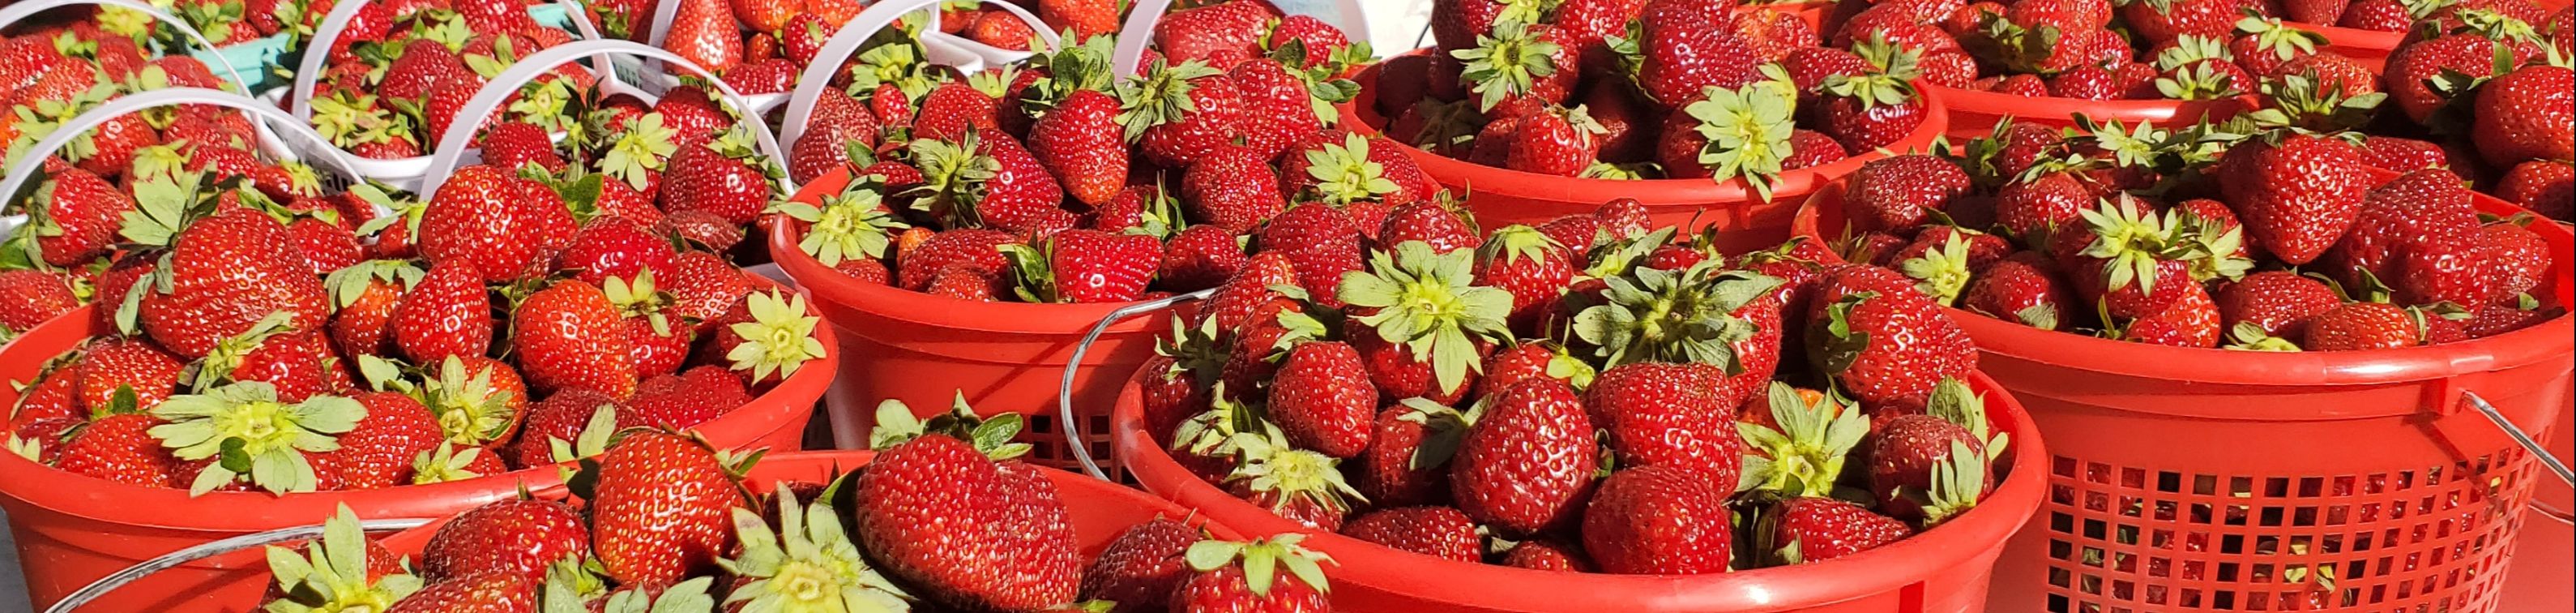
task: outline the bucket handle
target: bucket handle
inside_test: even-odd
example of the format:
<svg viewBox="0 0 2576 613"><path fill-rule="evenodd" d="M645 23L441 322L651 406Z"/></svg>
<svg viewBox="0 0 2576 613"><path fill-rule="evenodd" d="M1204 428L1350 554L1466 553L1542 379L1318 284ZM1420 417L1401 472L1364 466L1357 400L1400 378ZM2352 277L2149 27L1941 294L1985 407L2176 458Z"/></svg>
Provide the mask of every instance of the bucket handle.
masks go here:
<svg viewBox="0 0 2576 613"><path fill-rule="evenodd" d="M1111 480L1091 455L1089 449L1080 432L1080 422L1074 413L1072 391L1083 358L1094 343L1114 324L1129 317L1166 310L1184 302L1209 298L1217 290L1212 288L1149 301L1130 304L1112 311L1090 329L1076 346L1066 365L1059 387L1059 415L1060 429L1075 458L1087 474L1105 481Z"/></svg>
<svg viewBox="0 0 2576 613"><path fill-rule="evenodd" d="M331 51L349 22L361 11L377 0L350 0L340 2L318 23L312 38L304 44L306 51L295 74L295 81L287 95L291 109L298 118L309 120L312 115L311 97L316 78L320 75ZM587 39L597 39L599 34L590 27L584 7L576 0L557 0L567 11L576 26L576 33ZM594 64L596 71L604 73L601 78L613 80L604 53ZM677 1L664 1L664 6L675 5Z"/></svg>
<svg viewBox="0 0 2576 613"><path fill-rule="evenodd" d="M1130 8L1131 13L1118 35L1118 41L1112 65L1118 77L1131 77L1141 73L1143 52L1152 41L1154 27L1172 4L1171 0L1136 0ZM1358 29L1354 31L1345 29L1345 35L1353 41L1369 41L1365 0L1335 0L1340 12L1348 18L1357 20Z"/></svg>
<svg viewBox="0 0 2576 613"><path fill-rule="evenodd" d="M438 141L440 145L431 159L419 197L424 202L430 201L441 183L456 167L473 136L494 111L525 84L580 56L622 54L663 60L706 77L711 85L742 114L741 122L753 132L759 150L789 184L785 187L791 194L795 189L792 180L785 178L784 159L776 139L743 96L709 71L669 51L623 40L591 40L560 45L525 57L492 79L466 103Z"/></svg>
<svg viewBox="0 0 2576 613"><path fill-rule="evenodd" d="M41 12L58 7L82 5L109 6L139 11L184 34L212 56L224 72L232 77L231 84L248 84L234 65L217 52L220 48L184 21L137 0L37 0L0 7L0 30Z"/></svg>
<svg viewBox="0 0 2576 613"><path fill-rule="evenodd" d="M100 578L70 594L47 609L47 613L71 613L92 601L131 582L157 572L199 560L256 547L291 541L318 538L324 533L325 526L317 524L284 528L226 538L188 547L159 556ZM428 519L377 519L358 522L362 532L381 532L405 530L421 527L435 521Z"/></svg>
<svg viewBox="0 0 2576 613"><path fill-rule="evenodd" d="M809 117L835 73L840 70L843 62L884 29L900 22L904 14L921 9L938 7L942 0L887 0L870 6L842 25L817 53L814 60L800 72L788 101L779 136L786 143L795 143L806 130ZM1061 45L1059 37L1034 16L1010 3L997 0L981 0L986 3L1002 7L1036 26L1034 30L1049 50ZM677 3L665 2L663 6L667 7Z"/></svg>
<svg viewBox="0 0 2576 613"><path fill-rule="evenodd" d="M275 107L250 98L214 89L181 87L147 91L114 99L68 120L52 133L32 146L0 179L0 194L17 194L36 168L56 151L81 135L113 118L149 108L186 104L204 104L227 107L248 113L264 121L280 135L299 137L323 145L317 156L347 177L355 179L363 176L317 132Z"/></svg>
<svg viewBox="0 0 2576 613"><path fill-rule="evenodd" d="M2462 390L2462 396L2475 410L2500 429L2518 445L2532 455L2553 475L2563 482L2576 487L2576 476L2567 465L2552 454L2540 443L2508 419L2497 409L2473 391Z"/></svg>

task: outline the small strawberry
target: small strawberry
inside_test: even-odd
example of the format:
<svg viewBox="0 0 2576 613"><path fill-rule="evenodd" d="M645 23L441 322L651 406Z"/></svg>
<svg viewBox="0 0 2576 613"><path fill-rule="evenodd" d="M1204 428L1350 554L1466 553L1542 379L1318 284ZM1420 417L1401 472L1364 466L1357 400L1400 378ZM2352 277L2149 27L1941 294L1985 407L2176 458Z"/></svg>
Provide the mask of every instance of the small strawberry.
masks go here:
<svg viewBox="0 0 2576 613"><path fill-rule="evenodd" d="M632 395L637 379L637 368L624 321L615 306L598 287L576 280L560 281L521 300L511 315L513 348L524 375L537 390L550 392L567 389L588 389L621 398Z"/></svg>
<svg viewBox="0 0 2576 613"><path fill-rule="evenodd" d="M1345 536L1403 551L1463 562L1479 562L1482 557L1481 551L1482 537L1473 521L1454 508L1441 506L1414 506L1385 508L1355 517L1342 527L1341 533Z"/></svg>
<svg viewBox="0 0 2576 613"><path fill-rule="evenodd" d="M393 339L404 355L417 362L427 363L455 356L482 356L489 350L494 326L489 293L478 271L468 262L454 261L432 266L409 291L403 293L389 315Z"/></svg>
<svg viewBox="0 0 2576 613"><path fill-rule="evenodd" d="M1080 596L1088 600L1124 603L1110 609L1110 613L1143 613L1163 610L1173 594L1189 574L1184 554L1192 544L1202 540L1202 532L1173 518L1157 517L1152 520L1127 527L1084 569Z"/></svg>
<svg viewBox="0 0 2576 613"><path fill-rule="evenodd" d="M1799 497L1774 503L1764 510L1756 534L1770 544L1764 555L1780 564L1799 564L1824 561L1847 556L1891 543L1911 535L1914 531L1903 523L1850 502L1826 497Z"/></svg>

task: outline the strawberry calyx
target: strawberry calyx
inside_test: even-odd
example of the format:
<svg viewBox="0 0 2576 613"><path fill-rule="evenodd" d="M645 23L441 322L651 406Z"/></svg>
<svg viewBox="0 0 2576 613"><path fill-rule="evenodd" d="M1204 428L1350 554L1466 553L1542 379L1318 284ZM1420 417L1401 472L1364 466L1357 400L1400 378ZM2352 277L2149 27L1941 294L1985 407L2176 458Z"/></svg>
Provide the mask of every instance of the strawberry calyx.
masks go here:
<svg viewBox="0 0 2576 613"><path fill-rule="evenodd" d="M2298 345L2288 340L2267 333L2259 326L2251 322L2239 322L2230 331L2230 343L2221 348L2233 350L2252 351L2297 352L2303 351Z"/></svg>
<svg viewBox="0 0 2576 613"><path fill-rule="evenodd" d="M1410 350L1416 362L1430 362L1440 389L1461 389L1468 371L1483 372L1477 339L1501 340L1510 336L1505 321L1512 304L1512 295L1504 289L1474 285L1474 254L1463 249L1443 254L1421 241L1405 241L1392 252L1373 251L1367 270L1345 274L1335 293L1340 300L1356 308L1376 309L1354 321L1371 327L1389 344Z"/></svg>
<svg viewBox="0 0 2576 613"><path fill-rule="evenodd" d="M1766 297L1782 283L1781 279L1743 270L1720 270L1716 261L1703 261L1679 272L1639 267L1624 275L1605 278L1604 303L1580 310L1573 323L1574 336L1593 346L1604 367L1641 362L1697 363L1718 366L1731 376L1744 372L1734 345L1756 335L1756 324L1733 315L1745 305Z"/></svg>
<svg viewBox="0 0 2576 613"><path fill-rule="evenodd" d="M1707 141L1696 161L1710 170L1712 180L1720 183L1741 178L1763 199L1768 199L1787 158L1793 153L1790 137L1795 130L1796 93L1786 78L1772 78L1733 89L1711 87L1704 89L1702 99L1683 108L1696 122L1694 129ZM1776 65L1764 65L1764 72L1774 77L1783 77Z"/></svg>
<svg viewBox="0 0 2576 613"><path fill-rule="evenodd" d="M1988 455L1964 442L1953 440L1947 458L1934 467L1929 492L1905 492L1900 495L1920 497L1923 528L1927 530L1957 517L1973 508L1980 502L1986 488Z"/></svg>
<svg viewBox="0 0 2576 613"><path fill-rule="evenodd" d="M1170 377L1188 377L1195 389L1207 389L1217 384L1224 364L1230 357L1226 347L1218 341L1223 334L1214 318L1203 319L1197 326L1185 325L1180 317L1172 318L1171 335L1157 340L1155 350L1157 355L1174 359L1173 363L1163 374Z"/></svg>
<svg viewBox="0 0 2576 613"><path fill-rule="evenodd" d="M436 369L436 376L413 391L415 396L433 412L449 443L467 446L481 446L505 440L520 417L512 406L513 392L493 388L494 366L472 371L460 358L450 355ZM370 364L391 364L361 355L360 362L362 372L371 371ZM379 375L369 374L369 380L377 380Z"/></svg>
<svg viewBox="0 0 2576 613"><path fill-rule="evenodd" d="M1170 451L1182 451L1201 457L1230 457L1242 451L1237 445L1236 436L1252 430L1248 426L1263 422L1257 408L1239 400L1225 389L1225 383L1218 381L1211 389L1209 410L1190 417L1176 427L1170 443Z"/></svg>
<svg viewBox="0 0 2576 613"><path fill-rule="evenodd" d="M1307 174L1316 180L1311 193L1324 202L1338 206L1364 201L1378 201L1383 196L1397 191L1401 188L1386 176L1383 164L1369 160L1370 146L1367 138L1355 133L1346 134L1342 143L1325 143L1319 148L1306 151L1303 155L1308 163Z"/></svg>
<svg viewBox="0 0 2576 613"><path fill-rule="evenodd" d="M2026 27L1995 13L1987 13L1974 35L1961 37L1960 43L1981 58L1992 58L2013 73L2050 74L2056 71L2047 69L2051 59L2057 54L2064 34L2057 26L2043 24L2036 27ZM1883 34L1874 33L1872 38L1883 38Z"/></svg>
<svg viewBox="0 0 2576 613"><path fill-rule="evenodd" d="M1466 145L1473 142L1485 120L1483 113L1465 101L1443 101L1427 98L1414 107L1424 121L1421 128L1408 144L1431 151L1441 151Z"/></svg>
<svg viewBox="0 0 2576 613"><path fill-rule="evenodd" d="M2215 68L2216 64L2208 62L2195 62L2186 65L2168 69L2154 81L2156 89L2166 98L2177 100L2214 100L2242 94L2243 90L2232 75Z"/></svg>
<svg viewBox="0 0 2576 613"><path fill-rule="evenodd" d="M1422 425L1424 429L1423 439L1409 459L1408 470L1425 470L1445 466L1463 443L1467 432L1482 416L1484 408L1482 401L1464 411L1424 398L1414 397L1400 401L1399 405L1406 411L1396 418L1402 421Z"/></svg>
<svg viewBox="0 0 2576 613"><path fill-rule="evenodd" d="M418 485L468 480L488 476L472 470L471 466L487 451L478 447L465 447L452 444L441 444L435 449L422 452L415 458L413 466L415 472L411 482Z"/></svg>
<svg viewBox="0 0 2576 613"><path fill-rule="evenodd" d="M1905 275L1919 281L1915 288L1944 305L1953 305L1975 275L1969 270L1968 244L1965 236L1975 231L1954 227L1941 246L1926 251L1922 256L1900 262L1897 268Z"/></svg>
<svg viewBox="0 0 2576 613"><path fill-rule="evenodd" d="M1243 571L1246 587L1257 596L1266 596L1277 578L1274 569L1285 568L1287 572L1319 593L1330 592L1320 563L1334 561L1329 555L1305 548L1300 544L1306 535L1293 533L1245 542L1235 542L1210 539L1200 541L1189 546L1182 555L1189 567L1199 572L1211 572L1239 563Z"/></svg>
<svg viewBox="0 0 2576 613"><path fill-rule="evenodd" d="M348 90L337 90L327 96L312 99L312 124L316 131L336 145L348 148L365 142L381 142L385 132L395 121L395 113L379 104L375 95ZM404 128L401 133L408 139L409 130Z"/></svg>
<svg viewBox="0 0 2576 613"><path fill-rule="evenodd" d="M232 382L231 374L253 353L259 350L267 340L281 334L295 332L294 313L287 311L278 311L265 316L239 335L219 341L206 356L182 369L179 380L195 393L203 393L220 382Z"/></svg>
<svg viewBox="0 0 2576 613"><path fill-rule="evenodd" d="M2188 208L2179 210L2178 218L2173 221L2181 243L2190 253L2183 258L2190 262L2189 273L2196 282L2223 279L2232 281L2241 279L2256 266L2252 259L2246 256L2242 225L2232 226L2213 219L2204 218Z"/></svg>
<svg viewBox="0 0 2576 613"><path fill-rule="evenodd" d="M2388 96L2385 92L2374 92L2347 97L2342 94L2345 84L2340 82L2321 82L2313 79L2311 73L2285 75L2265 81L2260 90L2271 102L2270 107L2251 113L2250 118L2258 126L2267 128L2288 127L2331 132L2359 126L2368 122L2374 112Z"/></svg>
<svg viewBox="0 0 2576 613"><path fill-rule="evenodd" d="M1339 467L1340 460L1314 451L1294 448L1277 425L1262 421L1263 432L1241 432L1230 438L1230 443L1238 452L1239 463L1226 480L1229 484L1240 484L1259 497L1269 500L1273 512L1306 504L1339 513L1351 509L1350 501L1366 502L1366 498L1348 483Z"/></svg>
<svg viewBox="0 0 2576 613"><path fill-rule="evenodd" d="M1832 74L1821 84L1825 93L1836 96L1852 98L1860 102L1863 108L1904 105L1916 95L1911 81L1920 75L1918 64L1921 53L1917 49L1888 42L1883 32L1872 33L1871 40L1856 44L1853 49L1873 70L1861 75Z"/></svg>
<svg viewBox="0 0 2576 613"><path fill-rule="evenodd" d="M574 439L570 441L548 436L549 459L556 462L572 462L597 457L604 453L618 431L614 404L602 403L593 412ZM575 470L568 466L559 470L567 480Z"/></svg>
<svg viewBox="0 0 2576 613"><path fill-rule="evenodd" d="M1491 111L1505 101L1533 93L1538 79L1553 76L1557 69L1552 57L1562 50L1558 44L1544 40L1530 31L1531 20L1501 19L1493 23L1491 34L1478 36L1475 48L1453 51L1451 55L1464 63L1460 78L1478 98L1478 110Z"/></svg>
<svg viewBox="0 0 2576 613"><path fill-rule="evenodd" d="M1220 75L1224 73L1202 61L1194 60L1171 66L1165 59L1157 59L1140 75L1123 84L1117 91L1121 105L1117 123L1126 126L1125 139L1132 143L1140 139L1151 128L1185 121L1196 112L1196 104L1191 95L1195 87L1194 80Z"/></svg>
<svg viewBox="0 0 2576 613"><path fill-rule="evenodd" d="M273 493L310 492L318 487L317 475L303 452L327 452L339 449L335 436L351 430L366 413L364 406L350 398L317 395L292 404L279 401L275 387L265 382L247 381L214 388L204 393L172 396L149 411L166 422L147 431L182 461L218 460L204 468L190 486L191 495L200 495L247 476L251 483Z"/></svg>
<svg viewBox="0 0 2576 613"><path fill-rule="evenodd" d="M1028 444L1011 441L1023 430L1025 417L1016 413L1004 413L987 418L977 414L960 392L954 396L950 410L925 420L920 418L908 405L899 400L889 399L882 401L875 411L876 427L870 432L870 449L883 451L922 436L935 434L970 443L990 459L1003 460L1024 456L1033 448Z"/></svg>
<svg viewBox="0 0 2576 613"><path fill-rule="evenodd" d="M794 495L777 495L777 529L758 512L737 506L730 511L740 550L735 556L716 560L718 565L742 582L732 588L726 602L740 604L745 610L816 611L904 610L910 597L870 565L844 529L834 508L819 500L810 507L801 506Z"/></svg>
<svg viewBox="0 0 2576 613"><path fill-rule="evenodd" d="M2096 238L2080 254L2102 260L2107 289L2118 290L2136 283L2142 294L2152 295L2159 263L2164 260L2183 259L2193 250L2187 248L2177 249L2177 224L2170 214L2161 217L2146 210L2138 199L2124 194L2096 209L2080 210L2079 214Z"/></svg>
<svg viewBox="0 0 2576 613"><path fill-rule="evenodd" d="M776 205L773 210L810 225L798 247L827 266L836 266L846 260L859 258L884 259L894 235L911 227L888 209L879 193L883 188L875 174L852 183L840 192L823 198L820 205L792 201Z"/></svg>
<svg viewBox="0 0 2576 613"><path fill-rule="evenodd" d="M1034 54L1028 61L1031 69L1043 71L1044 76L1030 86L1024 96L1034 109L1051 109L1074 92L1083 90L1109 92L1116 88L1115 74L1110 65L1115 49L1111 37L1096 36L1082 39L1081 43L1065 46L1055 52ZM1060 40L1073 41L1076 36L1063 36Z"/></svg>
<svg viewBox="0 0 2576 613"><path fill-rule="evenodd" d="M1002 169L998 160L982 152L979 134L970 131L957 143L935 139L918 139L911 142L910 151L923 177L923 184L910 193L924 196L914 201L912 208L930 213L946 223L951 228L977 228L985 225L974 204L983 201L986 191L985 183L998 175Z"/></svg>
<svg viewBox="0 0 2576 613"><path fill-rule="evenodd" d="M626 318L643 317L651 325L654 333L661 336L669 336L673 334L669 319L665 311L674 299L669 294L657 288L652 271L648 268L639 270L632 282L625 278L612 276L605 279L601 285L602 293L621 316Z"/></svg>
<svg viewBox="0 0 2576 613"><path fill-rule="evenodd" d="M331 611L383 611L425 586L422 579L406 572L368 578L367 540L358 517L343 503L332 518L325 522L321 539L307 543L300 554L295 550L272 545L264 548L266 562L276 582L273 588L281 597L267 605L268 610L283 613L317 613Z"/></svg>
<svg viewBox="0 0 2576 613"><path fill-rule="evenodd" d="M2289 60L2304 55L2317 53L2317 45L2326 43L2327 39L2321 34L2289 26L2279 18L2250 15L2237 21L2234 27L2235 31L2252 37L2256 49L2270 52L2279 60Z"/></svg>
<svg viewBox="0 0 2576 613"><path fill-rule="evenodd" d="M1832 395L1822 395L1812 404L1786 383L1772 382L1767 393L1771 416L1778 429L1748 421L1737 421L1738 432L1752 452L1746 455L1739 491L1771 492L1790 497L1830 495L1848 457L1869 432L1869 422L1852 404Z"/></svg>
<svg viewBox="0 0 2576 613"><path fill-rule="evenodd" d="M1982 443L1981 451L1989 456L2001 453L2009 443L2009 433L1996 432L1988 418L1983 397L1977 394L1963 381L1954 377L1944 377L1934 388L1927 399L1927 413L1960 426Z"/></svg>
<svg viewBox="0 0 2576 613"><path fill-rule="evenodd" d="M824 356L826 349L814 333L821 319L812 315L802 294L786 294L774 290L748 296L746 302L753 321L732 324L728 329L744 340L725 355L733 370L750 372L752 381L783 380L795 374L806 362Z"/></svg>
<svg viewBox="0 0 2576 613"><path fill-rule="evenodd" d="M649 186L653 176L665 167L669 158L677 152L676 129L664 125L664 116L658 112L648 112L635 119L609 138L609 144L599 161L600 172L612 178L625 181L631 188L640 191Z"/></svg>

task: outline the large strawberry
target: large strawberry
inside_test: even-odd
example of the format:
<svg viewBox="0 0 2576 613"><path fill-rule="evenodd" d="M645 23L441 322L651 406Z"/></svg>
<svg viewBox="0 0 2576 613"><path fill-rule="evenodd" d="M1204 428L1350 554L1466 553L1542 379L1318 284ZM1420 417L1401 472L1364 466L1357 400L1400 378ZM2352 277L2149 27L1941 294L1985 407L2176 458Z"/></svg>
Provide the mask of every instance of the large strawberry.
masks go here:
<svg viewBox="0 0 2576 613"><path fill-rule="evenodd" d="M2217 167L2219 185L2227 201L2234 206L2250 241L2289 264L2307 264L2325 251L2353 224L2369 186L2358 148L2348 143L2310 134L2273 134L2229 148Z"/></svg>
<svg viewBox="0 0 2576 613"><path fill-rule="evenodd" d="M1683 364L1640 362L1615 366L1600 373L1586 392L1586 408L1605 433L1621 467L1668 466L1699 472L1711 483L1734 483L1742 467L1744 445L1731 420L1735 408L1722 404L1723 385L1709 379L1710 370Z"/></svg>
<svg viewBox="0 0 2576 613"><path fill-rule="evenodd" d="M1761 79L1757 69L1761 61L1749 44L1731 27L1736 4L1722 0L1649 0L1640 11L1638 25L1636 82L1650 98L1670 108L1678 108L1700 97L1703 88L1736 89Z"/></svg>
<svg viewBox="0 0 2576 613"><path fill-rule="evenodd" d="M1166 167L1183 167L1242 136L1240 124L1246 112L1241 94L1231 78L1218 69L1198 61L1184 61L1175 65L1159 60L1120 90L1122 111L1117 120L1126 127L1126 136L1148 159Z"/></svg>
<svg viewBox="0 0 2576 613"><path fill-rule="evenodd" d="M498 168L477 165L459 169L443 183L419 221L416 239L420 250L432 263L467 262L485 283L504 283L542 275L575 232L575 223L558 194L541 184L514 176Z"/></svg>
<svg viewBox="0 0 2576 613"><path fill-rule="evenodd" d="M1024 299L1033 302L1063 302L1096 303L1133 301L1142 296L1161 262L1162 250L1151 235L1119 234L1087 229L1072 229L1058 232L1035 245L1007 245L1002 248L1013 258Z"/></svg>
<svg viewBox="0 0 2576 613"><path fill-rule="evenodd" d="M1725 501L1731 491L1728 481L1711 479L1707 474L1679 466L1653 466L1621 470L1605 479L1582 515L1582 540L1586 551L1603 572L1626 574L1680 575L1724 572L1732 560L1732 520Z"/></svg>
<svg viewBox="0 0 2576 613"><path fill-rule="evenodd" d="M637 367L626 326L615 305L596 287L575 279L561 282L523 298L512 315L512 342L523 374L536 389L550 392L568 389L587 389L620 398L632 395L637 378Z"/></svg>
<svg viewBox="0 0 2576 613"><path fill-rule="evenodd" d="M178 232L163 266L156 268L150 290L142 293L140 320L142 329L161 345L184 357L203 357L220 342L247 331L258 321L278 311L290 313L290 325L318 330L327 320L327 296L320 281L294 251L282 226L264 215L242 209L202 219Z"/></svg>
<svg viewBox="0 0 2576 613"><path fill-rule="evenodd" d="M2478 152L2491 162L2501 165L2509 165L2532 159L2576 160L2576 92L2576 72L2564 66L2537 64L2495 77L2477 90L2472 131Z"/></svg>
<svg viewBox="0 0 2576 613"><path fill-rule="evenodd" d="M1847 266L1833 272L1814 303L1806 334L1810 360L1865 404L1898 402L1930 393L1941 378L1964 376L1974 365L1974 348L1964 332L1928 298L1911 289L1909 281L1887 269L1864 266Z"/></svg>
<svg viewBox="0 0 2576 613"><path fill-rule="evenodd" d="M544 581L550 564L587 555L591 537L577 510L563 502L529 499L510 499L487 504L462 513L441 526L426 544L421 554L422 572L432 580L490 572L513 574L532 584Z"/></svg>
<svg viewBox="0 0 2576 613"><path fill-rule="evenodd" d="M657 431L641 431L625 435L600 458L589 498L592 525L591 544L604 573L624 584L666 584L715 569L716 558L734 543L729 510L744 503L735 475L741 467L731 467L702 441L683 435Z"/></svg>
<svg viewBox="0 0 2576 613"><path fill-rule="evenodd" d="M1326 341L1302 343L1292 347L1278 369L1270 399L1268 418L1279 425L1291 444L1338 458L1356 457L1368 447L1379 390L1370 384L1369 375L1360 355L1347 344Z"/></svg>
<svg viewBox="0 0 2576 613"><path fill-rule="evenodd" d="M1451 487L1460 509L1480 521L1508 534L1529 534L1576 524L1593 489L1598 462L1593 428L1578 395L1563 382L1550 379L1527 380L1490 398L1487 413L1470 428L1451 463Z"/></svg>
<svg viewBox="0 0 2576 613"><path fill-rule="evenodd" d="M1042 479L987 455L1012 456L1026 448L1002 447L982 449L946 433L921 434L922 424L914 423L908 432L878 431L883 450L855 483L859 503L853 511L855 533L872 558L889 574L917 585L928 598L960 607L1007 610L1035 610L1071 601L1078 588L1078 558L1071 552L1070 526L1038 519L1026 505L1062 507ZM911 410L890 400L880 408L880 419L899 412L907 420ZM965 426L971 432L995 426L1016 430L1015 421L997 421ZM972 418L960 399L954 414ZM935 428L951 417L941 417L926 425Z"/></svg>

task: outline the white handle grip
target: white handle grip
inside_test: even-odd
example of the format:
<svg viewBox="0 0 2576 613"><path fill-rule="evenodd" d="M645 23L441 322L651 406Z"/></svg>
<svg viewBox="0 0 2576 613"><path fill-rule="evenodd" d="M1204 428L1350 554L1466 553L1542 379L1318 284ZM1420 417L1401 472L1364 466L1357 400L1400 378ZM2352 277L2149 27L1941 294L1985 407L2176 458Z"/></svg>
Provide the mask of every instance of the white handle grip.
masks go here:
<svg viewBox="0 0 2576 613"><path fill-rule="evenodd" d="M1140 73L1143 54L1152 41L1153 29L1170 5L1171 0L1137 0L1132 6L1130 16L1119 34L1119 41L1112 65L1120 77L1129 77ZM1368 40L1364 0L1335 0L1346 20L1358 20L1359 31L1351 31L1346 24L1335 24L1344 29L1345 37L1355 42Z"/></svg>
<svg viewBox="0 0 2576 613"><path fill-rule="evenodd" d="M291 109L298 118L309 120L312 114L311 98L316 78L320 76L331 51L349 22L362 10L376 0L342 0L317 25L312 39L308 41L292 88L287 94ZM564 5L576 26L575 32L587 40L595 40L600 37L589 24L583 7L577 0L558 0L558 4ZM594 67L605 80L614 80L613 71L608 69L607 58L603 56L594 61Z"/></svg>
<svg viewBox="0 0 2576 613"><path fill-rule="evenodd" d="M419 196L422 201L429 201L445 178L451 174L475 133L492 114L524 85L564 64L584 56L622 54L661 60L702 76L732 105L752 131L761 154L785 176L785 158L774 136L744 97L709 71L669 51L624 40L593 40L560 45L523 58L491 80L468 101L438 140L439 145L424 176Z"/></svg>
<svg viewBox="0 0 2576 613"><path fill-rule="evenodd" d="M188 87L175 87L144 92L117 98L72 118L27 150L26 155L9 168L5 178L0 178L0 194L16 194L34 170L62 146L111 119L145 109L185 104L205 104L233 108L267 121L280 135L304 138L318 144L314 156L340 172L343 176L355 179L363 176L322 136L299 120L270 105L254 99L218 90Z"/></svg>
<svg viewBox="0 0 2576 613"><path fill-rule="evenodd" d="M221 53L211 53L218 50L217 46L186 22L138 0L34 0L0 7L0 30L46 10L64 6L87 5L118 7L141 12L158 20L184 34L210 54L236 85L249 83Z"/></svg>
<svg viewBox="0 0 2576 613"><path fill-rule="evenodd" d="M921 9L938 7L942 0L885 0L867 8L843 25L818 52L814 59L800 74L789 100L780 136L788 143L795 143L806 129L806 122L819 98L842 63L879 32L899 21L904 14ZM1048 29L1033 15L1008 2L996 0L981 0L986 3L1000 6L1034 25L1034 30L1050 51L1062 44L1057 35Z"/></svg>

